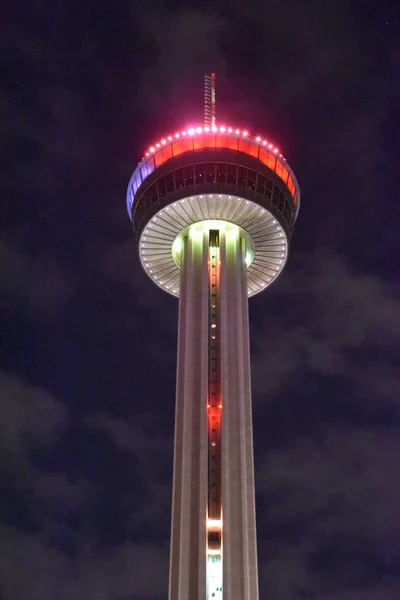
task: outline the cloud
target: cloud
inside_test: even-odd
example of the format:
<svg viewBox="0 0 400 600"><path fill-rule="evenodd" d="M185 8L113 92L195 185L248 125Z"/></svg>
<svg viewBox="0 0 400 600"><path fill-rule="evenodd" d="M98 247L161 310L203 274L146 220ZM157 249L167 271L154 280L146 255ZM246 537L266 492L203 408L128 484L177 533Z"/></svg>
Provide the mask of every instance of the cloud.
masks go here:
<svg viewBox="0 0 400 600"><path fill-rule="evenodd" d="M140 514L128 510L124 517L128 523L127 530L133 535L132 539L103 545L94 517L104 510L101 504L102 487L85 469L63 470L59 464L57 444L71 425L66 407L45 390L30 385L5 372L0 372L2 400L0 407L0 439L2 483L0 490L2 505L0 524L0 576L2 599L13 600L29 597L33 600L50 600L55 597L115 600L135 597L152 598L165 593L168 563L168 548L162 544L149 542L146 536L135 539L133 532L152 519L150 514L139 524ZM97 414L89 425L107 432L125 449L132 449L130 445L129 424ZM140 443L139 428L134 435L136 452L144 457L143 468L151 468L155 453L163 452L162 441L146 442L149 438L143 431ZM146 488L142 488L144 514L149 505L160 506L161 483L153 494L159 493L156 500ZM58 470L48 470L48 460L38 460L38 456L47 459L53 454ZM135 469L131 473L135 478Z"/></svg>
<svg viewBox="0 0 400 600"><path fill-rule="evenodd" d="M293 273L284 273L266 300L271 309L264 311L264 317L254 330L251 337L253 350L252 369L255 395L261 399L261 393L275 396L281 389L291 389L304 373L346 381L364 398L371 398L378 393L379 400L396 407L400 382L394 363L394 350L399 341L400 321L400 303L392 291L390 284L377 276L357 273L337 256L322 250L306 255Z"/></svg>
<svg viewBox="0 0 400 600"><path fill-rule="evenodd" d="M6 259L1 262L0 273L0 296L3 309L18 309L44 317L50 318L61 312L74 294L75 284L56 264L51 256L34 256L16 243L12 244L0 239L0 252Z"/></svg>
<svg viewBox="0 0 400 600"><path fill-rule="evenodd" d="M140 96L153 111L162 111L167 119L171 117L175 124L181 127L186 119L195 117L199 112L201 98L198 106L193 111L193 87L201 90L204 74L213 70L223 71L225 63L223 42L229 30L223 16L218 15L212 10L205 10L183 7L172 9L151 3L142 6L135 12L134 19L145 42L148 46L152 59L142 71L138 86Z"/></svg>
<svg viewBox="0 0 400 600"><path fill-rule="evenodd" d="M168 437L160 431L155 422L143 416L134 420L121 419L102 412L94 414L85 420L85 426L105 436L121 451L130 455L134 463L135 482L140 488L145 501L139 503L135 510L132 508L129 518L129 529L134 531L146 527L152 532L157 527L167 524L169 529L169 517L171 509L171 496L173 444L172 431Z"/></svg>
<svg viewBox="0 0 400 600"><path fill-rule="evenodd" d="M400 488L395 475L400 457L400 444L395 433L363 428L348 428L348 430L328 430L318 439L299 437L286 447L277 449L265 456L257 471L257 491L260 496L259 524L263 533L259 541L261 559L260 564L262 586L278 600L289 600L297 598L374 598L378 589L386 589L387 582L396 578L398 571L397 541L400 529L400 512L398 504Z"/></svg>
<svg viewBox="0 0 400 600"><path fill-rule="evenodd" d="M38 387L34 387L0 370L0 386L2 390L2 400L0 404L0 427L2 434L0 440L3 451L7 456L17 456L28 453L28 447L32 445L42 449L49 448L56 441L58 433L68 424L68 414L65 406L54 398L46 391Z"/></svg>
<svg viewBox="0 0 400 600"><path fill-rule="evenodd" d="M152 599L159 594L165 594L165 586L168 554L165 550L149 545L124 544L118 547L105 550L91 547L90 543L81 547L82 555L76 559L71 559L53 548L41 536L26 535L15 529L4 528L0 530L0 569L3 597L8 600L19 600L26 597L32 600L52 600L55 596L67 600L75 598L85 598L89 600L120 600L140 597L144 600Z"/></svg>

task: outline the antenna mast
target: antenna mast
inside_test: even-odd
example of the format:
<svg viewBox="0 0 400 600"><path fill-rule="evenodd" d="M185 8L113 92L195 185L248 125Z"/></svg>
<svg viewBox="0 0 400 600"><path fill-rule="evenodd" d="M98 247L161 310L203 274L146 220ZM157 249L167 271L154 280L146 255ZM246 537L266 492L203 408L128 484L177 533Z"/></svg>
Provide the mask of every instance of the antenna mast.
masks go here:
<svg viewBox="0 0 400 600"><path fill-rule="evenodd" d="M205 89L204 87L205 101L204 109L205 125L209 126L214 127L216 122L216 115L215 92L215 83L216 79L214 73L205 75Z"/></svg>

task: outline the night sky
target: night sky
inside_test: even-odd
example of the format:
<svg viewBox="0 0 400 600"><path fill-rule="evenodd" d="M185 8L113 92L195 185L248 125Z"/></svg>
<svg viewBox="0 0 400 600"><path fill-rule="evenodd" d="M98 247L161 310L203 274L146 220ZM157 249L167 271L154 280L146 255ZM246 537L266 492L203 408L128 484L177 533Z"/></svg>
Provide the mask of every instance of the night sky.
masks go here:
<svg viewBox="0 0 400 600"><path fill-rule="evenodd" d="M256 0L90 2L85 1L8 0L3 19L3 198L1 249L2 360L0 418L0 600L165 600L167 595L173 444L177 301L154 286L141 269L125 204L126 187L132 172L148 145L162 136L203 120L203 73L213 70L217 73L217 119L220 124L245 127L276 142L298 177L303 198L287 267L276 284L250 301L260 600L398 600L400 596L400 422L399 178L400 21L395 2Z"/></svg>

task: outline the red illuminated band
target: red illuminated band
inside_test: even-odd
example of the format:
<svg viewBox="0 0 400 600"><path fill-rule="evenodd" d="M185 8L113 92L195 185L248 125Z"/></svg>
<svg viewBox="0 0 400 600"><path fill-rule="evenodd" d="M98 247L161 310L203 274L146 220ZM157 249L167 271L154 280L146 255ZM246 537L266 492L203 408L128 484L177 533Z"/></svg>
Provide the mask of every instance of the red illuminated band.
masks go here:
<svg viewBox="0 0 400 600"><path fill-rule="evenodd" d="M219 127L205 126L201 127L191 127L184 131L163 138L158 142L150 147L148 151L139 164L132 178L133 194L152 172L170 159L188 152L206 149L229 149L242 152L259 160L270 169L284 182L293 198L295 206L297 206L296 180L293 173L287 164L286 160L275 146L259 136L254 138L246 131L223 126Z"/></svg>

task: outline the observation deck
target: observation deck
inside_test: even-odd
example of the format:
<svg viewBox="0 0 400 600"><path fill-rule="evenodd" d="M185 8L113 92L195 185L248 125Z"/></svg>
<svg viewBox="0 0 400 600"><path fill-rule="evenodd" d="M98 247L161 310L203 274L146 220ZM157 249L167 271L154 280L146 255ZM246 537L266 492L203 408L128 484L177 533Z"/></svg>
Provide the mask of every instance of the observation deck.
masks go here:
<svg viewBox="0 0 400 600"><path fill-rule="evenodd" d="M258 293L272 283L282 270L287 260L288 248L300 203L300 192L296 177L286 160L275 146L264 138L250 136L247 131L224 126L206 127L190 128L162 139L149 148L132 175L127 192L127 208L139 246L140 258L143 268L154 282L170 294L179 296L179 263L173 250L184 233L200 222L222 222L239 227L252 242L247 246L252 249L246 254L248 297Z"/></svg>

